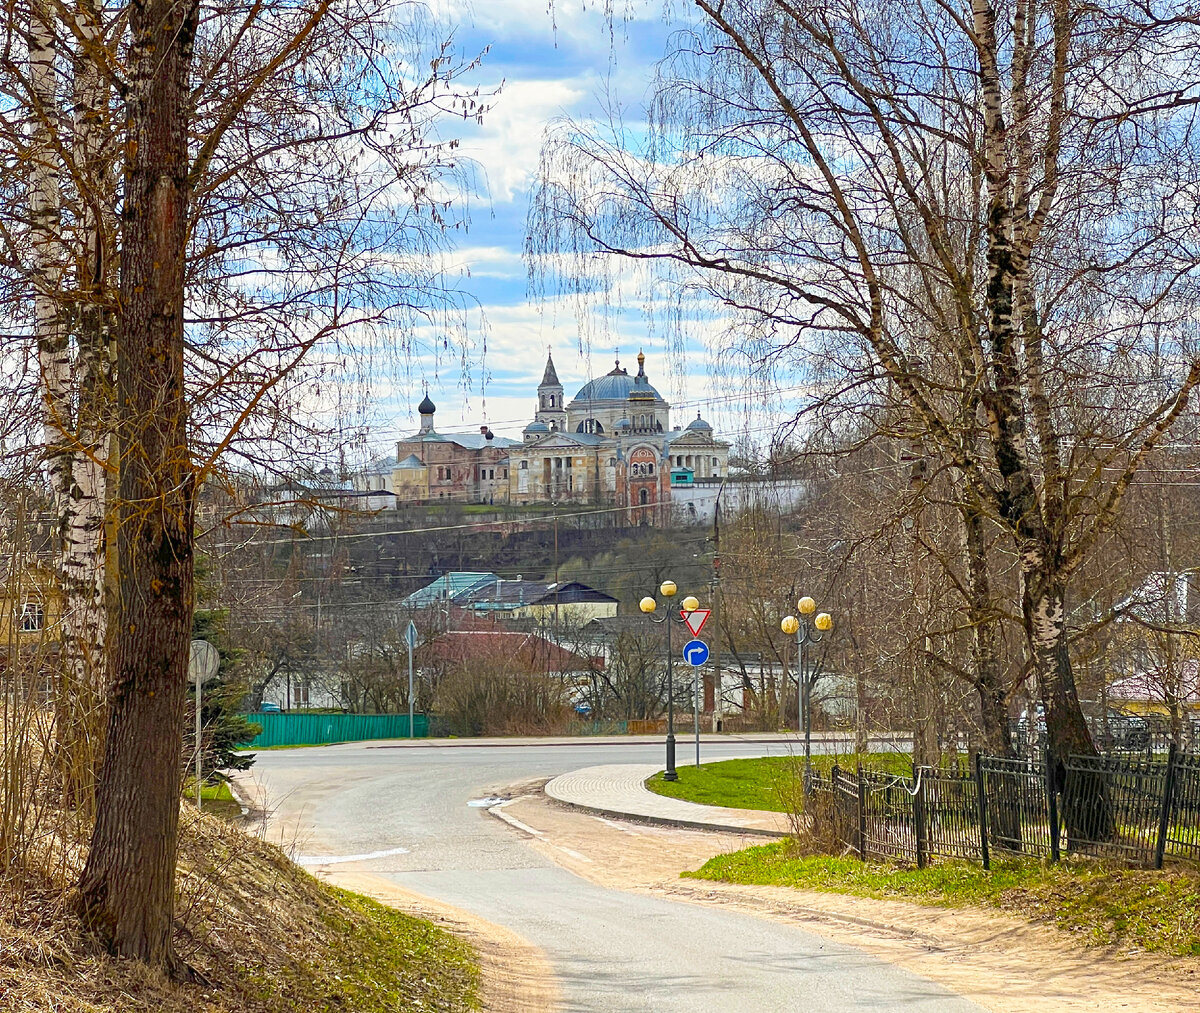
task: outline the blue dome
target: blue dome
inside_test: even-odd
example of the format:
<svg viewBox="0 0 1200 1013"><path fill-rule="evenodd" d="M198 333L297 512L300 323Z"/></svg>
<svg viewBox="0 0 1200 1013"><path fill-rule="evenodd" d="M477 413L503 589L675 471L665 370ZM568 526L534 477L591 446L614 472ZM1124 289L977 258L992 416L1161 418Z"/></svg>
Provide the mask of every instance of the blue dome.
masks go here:
<svg viewBox="0 0 1200 1013"><path fill-rule="evenodd" d="M635 384L635 377L623 371L619 372L613 371L584 385L575 396L575 402L611 400L626 401ZM650 384L641 384L638 391L647 391L655 398L662 400L661 396Z"/></svg>
<svg viewBox="0 0 1200 1013"><path fill-rule="evenodd" d="M631 423L629 419L623 417L614 425L617 430L623 431L631 429Z"/></svg>
<svg viewBox="0 0 1200 1013"><path fill-rule="evenodd" d="M698 411L696 419L689 423L686 427L687 430L696 431L701 431L712 432L712 425L703 420Z"/></svg>
<svg viewBox="0 0 1200 1013"><path fill-rule="evenodd" d="M551 431L545 423L539 421L535 421L525 428L524 433L547 433Z"/></svg>

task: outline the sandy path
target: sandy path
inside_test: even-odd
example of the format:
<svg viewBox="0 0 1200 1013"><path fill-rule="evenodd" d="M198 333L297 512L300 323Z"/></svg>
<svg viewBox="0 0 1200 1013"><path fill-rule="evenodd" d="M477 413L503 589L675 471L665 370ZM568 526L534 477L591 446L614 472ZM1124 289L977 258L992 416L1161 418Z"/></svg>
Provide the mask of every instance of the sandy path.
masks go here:
<svg viewBox="0 0 1200 1013"><path fill-rule="evenodd" d="M608 819L568 809L538 795L510 801L497 813L530 839L531 846L574 873L605 887L649 893L691 903L720 905L795 925L858 948L938 983L998 1013L1036 1013L1121 1010L1130 1013L1175 1013L1200 1009L1200 960L1167 959L1143 953L1083 947L1067 933L998 912L930 907L897 901L881 901L786 888L745 886L679 879L679 870L696 868L712 856L762 842L761 838L661 827Z"/></svg>
<svg viewBox="0 0 1200 1013"><path fill-rule="evenodd" d="M556 978L542 951L511 931L456 908L409 891L377 875L326 867L314 871L331 884L365 895L410 914L430 921L473 945L479 953L483 1007L489 1013L552 1013L559 1008L559 993Z"/></svg>

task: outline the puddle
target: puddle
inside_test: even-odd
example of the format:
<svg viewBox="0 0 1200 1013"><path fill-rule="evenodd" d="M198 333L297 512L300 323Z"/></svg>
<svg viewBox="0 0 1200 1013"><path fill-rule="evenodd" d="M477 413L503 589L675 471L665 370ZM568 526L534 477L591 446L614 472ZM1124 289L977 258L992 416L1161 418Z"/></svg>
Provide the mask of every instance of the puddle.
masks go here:
<svg viewBox="0 0 1200 1013"><path fill-rule="evenodd" d="M292 857L295 864L302 866L317 866L353 862L366 861L391 856L409 853L409 849L404 847L397 847L363 854L334 856L324 855L303 855Z"/></svg>
<svg viewBox="0 0 1200 1013"><path fill-rule="evenodd" d="M480 808L490 808L504 802L509 801L509 799L504 797L491 796L483 798L470 800L466 803L469 807Z"/></svg>

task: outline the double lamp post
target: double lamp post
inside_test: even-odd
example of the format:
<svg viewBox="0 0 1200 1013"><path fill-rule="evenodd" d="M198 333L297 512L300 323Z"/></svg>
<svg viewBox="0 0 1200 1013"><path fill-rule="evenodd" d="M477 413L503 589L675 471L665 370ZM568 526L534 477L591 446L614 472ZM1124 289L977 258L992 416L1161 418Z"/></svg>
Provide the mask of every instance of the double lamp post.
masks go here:
<svg viewBox="0 0 1200 1013"><path fill-rule="evenodd" d="M675 758L675 742L673 714L673 655L671 643L672 621L682 625L686 622L682 614L675 618L669 609L662 618L656 619L652 616L658 606L654 596L645 596L639 603L640 610L647 615L651 622L663 625L666 633L666 646L668 689L668 724L666 744L666 763L663 778L667 781L678 781ZM666 580L659 586L659 593L670 605L670 599L677 594L677 585L672 581ZM690 595L682 600L680 604L683 613L690 613L699 609L700 605L698 599Z"/></svg>
<svg viewBox="0 0 1200 1013"><path fill-rule="evenodd" d="M816 611L816 604L813 598L804 595L797 603L798 616L788 615L781 620L780 627L783 633L795 636L797 645L798 723L803 732L805 760L804 775L804 791L807 796L811 791L811 690L814 679L809 676L807 670L805 648L810 644L820 643L833 627L833 619L829 613L823 612L813 615Z"/></svg>

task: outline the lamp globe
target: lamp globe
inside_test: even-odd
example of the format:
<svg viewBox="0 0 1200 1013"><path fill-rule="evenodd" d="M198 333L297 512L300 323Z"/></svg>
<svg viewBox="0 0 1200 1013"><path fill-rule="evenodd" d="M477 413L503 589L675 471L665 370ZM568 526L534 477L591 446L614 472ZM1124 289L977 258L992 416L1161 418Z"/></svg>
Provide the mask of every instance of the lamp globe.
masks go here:
<svg viewBox="0 0 1200 1013"><path fill-rule="evenodd" d="M781 620L780 627L782 632L788 635L793 635L799 630L799 620L794 615L788 615Z"/></svg>
<svg viewBox="0 0 1200 1013"><path fill-rule="evenodd" d="M648 614L653 613L656 608L656 602L654 598L650 596L647 596L642 598L639 603L639 607L642 612Z"/></svg>
<svg viewBox="0 0 1200 1013"><path fill-rule="evenodd" d="M803 615L811 615L816 609L816 604L814 599L808 596L801 597L797 604L798 611Z"/></svg>
<svg viewBox="0 0 1200 1013"><path fill-rule="evenodd" d="M700 608L700 604L697 598L689 595L682 600L681 607L685 612L693 612Z"/></svg>
<svg viewBox="0 0 1200 1013"><path fill-rule="evenodd" d="M677 585L672 580L666 580L661 583L659 590L664 597L673 597L677 592Z"/></svg>
<svg viewBox="0 0 1200 1013"><path fill-rule="evenodd" d="M814 624L817 630L824 632L831 630L833 626L833 621L832 616L828 613L822 612L815 617Z"/></svg>

